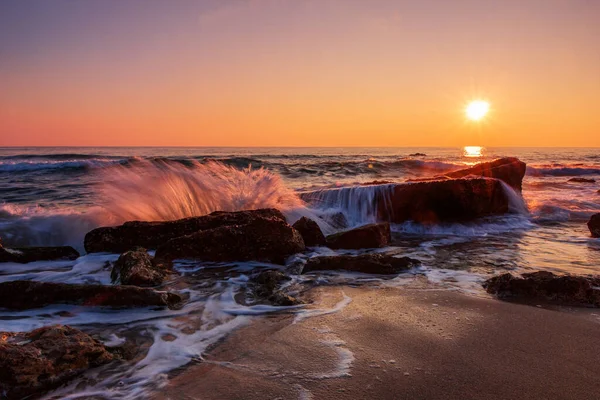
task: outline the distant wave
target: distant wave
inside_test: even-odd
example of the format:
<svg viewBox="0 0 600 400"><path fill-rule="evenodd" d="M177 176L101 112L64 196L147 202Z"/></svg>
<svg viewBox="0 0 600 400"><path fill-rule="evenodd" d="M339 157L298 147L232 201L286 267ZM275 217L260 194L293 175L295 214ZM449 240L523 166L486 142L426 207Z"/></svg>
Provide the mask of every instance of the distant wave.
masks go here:
<svg viewBox="0 0 600 400"><path fill-rule="evenodd" d="M91 159L89 160L80 160L58 161L46 160L48 161L0 161L0 173L5 172L31 172L45 170L78 170L92 168L99 168L115 164L121 162L118 160L96 159Z"/></svg>
<svg viewBox="0 0 600 400"><path fill-rule="evenodd" d="M552 176L556 177L567 176L596 175L600 175L600 166L564 165L557 165L553 166L535 166L537 167L529 166L527 168L527 175L532 176Z"/></svg>

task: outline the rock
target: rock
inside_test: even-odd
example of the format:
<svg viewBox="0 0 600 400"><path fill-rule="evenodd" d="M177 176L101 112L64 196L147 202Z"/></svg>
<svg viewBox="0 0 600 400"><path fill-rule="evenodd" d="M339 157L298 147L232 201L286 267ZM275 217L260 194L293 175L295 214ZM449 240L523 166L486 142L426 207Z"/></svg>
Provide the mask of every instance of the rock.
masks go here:
<svg viewBox="0 0 600 400"><path fill-rule="evenodd" d="M391 238L390 223L385 223L371 224L327 236L326 240L327 246L333 249L352 249L375 248L383 247L389 244Z"/></svg>
<svg viewBox="0 0 600 400"><path fill-rule="evenodd" d="M560 276L544 271L523 274L519 277L508 273L493 277L485 281L483 285L487 292L502 298L512 298L528 300L543 300L568 305L591 306L600 307L600 277L592 278L568 275Z"/></svg>
<svg viewBox="0 0 600 400"><path fill-rule="evenodd" d="M252 289L256 297L260 299L266 300L274 305L281 306L289 306L303 304L302 301L278 289L278 288L282 283L291 279L290 277L279 271L273 270L268 270L260 273L250 279Z"/></svg>
<svg viewBox="0 0 600 400"><path fill-rule="evenodd" d="M159 260L192 259L215 262L238 261L262 261L282 264L286 258L305 249L304 242L299 232L280 219L257 218L244 225L228 225L212 229L202 230L190 235L173 239L158 247L155 258Z"/></svg>
<svg viewBox="0 0 600 400"><path fill-rule="evenodd" d="M412 157L425 157L426 155L425 153L421 153L417 152L418 153L413 153L408 156Z"/></svg>
<svg viewBox="0 0 600 400"><path fill-rule="evenodd" d="M585 178L572 178L568 180L568 182L583 183L595 183L596 181L595 179Z"/></svg>
<svg viewBox="0 0 600 400"><path fill-rule="evenodd" d="M304 241L305 245L310 247L321 246L325 244L325 236L316 222L306 217L302 217L296 222L291 226L295 229L300 233Z"/></svg>
<svg viewBox="0 0 600 400"><path fill-rule="evenodd" d="M288 281L292 278L279 271L273 270L268 270L262 272L255 276L250 279L250 282L253 284L253 288L256 295L260 297L268 297L272 295L276 290L282 282Z"/></svg>
<svg viewBox="0 0 600 400"><path fill-rule="evenodd" d="M114 283L119 283L124 285L147 286L156 286L163 282L166 275L165 271L158 269L153 263L151 258L145 249L141 248L135 248L133 250L123 253L115 263L111 272L111 278Z"/></svg>
<svg viewBox="0 0 600 400"><path fill-rule="evenodd" d="M306 273L314 271L331 270L343 270L355 272L360 272L372 274L380 274L393 275L409 269L415 266L420 265L420 261L406 257L395 257L383 254L372 253L356 256L346 255L332 256L316 257L309 259L301 273Z"/></svg>
<svg viewBox="0 0 600 400"><path fill-rule="evenodd" d="M79 330L66 326L57 325L37 329L28 333L9 334L5 333L1 336L7 337L7 341L0 341L0 391L3 399L20 399L33 395L37 395L60 386L91 368L105 364L113 360L113 356L108 352L102 344Z"/></svg>
<svg viewBox="0 0 600 400"><path fill-rule="evenodd" d="M99 252L105 252L122 253L138 246L148 249L156 249L171 239L186 236L201 231L231 225L243 225L255 220L265 218L286 221L282 213L275 209L261 209L256 210L233 212L214 212L208 215L197 217L193 217L172 221L151 222L135 221L127 222L120 226L114 227L105 227L94 229L86 234L84 242L85 249L88 253Z"/></svg>
<svg viewBox="0 0 600 400"><path fill-rule="evenodd" d="M19 310L43 307L52 304L74 304L86 306L133 307L160 306L166 306L170 308L175 308L184 300L179 294L172 292L157 291L152 289L132 286L92 285L28 281L11 281L0 283L0 308Z"/></svg>
<svg viewBox="0 0 600 400"><path fill-rule="evenodd" d="M8 248L3 247L0 242L0 262L28 263L38 261L71 260L77 259L80 255L74 248L68 246L54 247L30 247Z"/></svg>
<svg viewBox="0 0 600 400"><path fill-rule="evenodd" d="M340 188L301 193L301 198L308 203L317 204L321 207L338 207L348 199L351 199L352 207L357 210L362 210L376 217L377 221L387 221L395 223L410 221L421 223L467 222L486 216L504 214L509 212L509 200L508 196L499 180L486 178L476 178L474 179L451 179L435 181Z"/></svg>
<svg viewBox="0 0 600 400"><path fill-rule="evenodd" d="M526 164L518 159L513 157L508 157L489 162L481 163L469 168L451 172L446 174L447 177L454 178L461 178L469 176L479 176L498 179L503 181L516 190L521 191L522 189L522 183L526 170Z"/></svg>
<svg viewBox="0 0 600 400"><path fill-rule="evenodd" d="M592 235L592 237L599 238L600 238L600 213L597 213L592 216L588 222L587 225Z"/></svg>
<svg viewBox="0 0 600 400"><path fill-rule="evenodd" d="M493 179L458 179L439 181L412 183L392 186L387 194L383 191L377 205L377 211L378 219L398 223L409 221L426 224L450 222L464 222L487 216L504 214L509 212L509 199L500 181Z"/></svg>

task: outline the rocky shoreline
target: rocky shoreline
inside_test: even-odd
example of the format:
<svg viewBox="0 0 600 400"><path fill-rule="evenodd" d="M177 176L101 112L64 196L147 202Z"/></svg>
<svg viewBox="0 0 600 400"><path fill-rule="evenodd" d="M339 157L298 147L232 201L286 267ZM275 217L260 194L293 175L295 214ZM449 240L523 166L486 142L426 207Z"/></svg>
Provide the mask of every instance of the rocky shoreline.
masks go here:
<svg viewBox="0 0 600 400"><path fill-rule="evenodd" d="M291 225L278 209L265 209L228 212L218 211L207 215L163 222L129 221L120 226L95 228L85 236L84 247L88 253L120 253L111 270L112 285L55 283L19 280L0 283L0 308L11 310L35 309L54 304L72 304L84 307L106 307L115 308L148 307L177 309L188 300L185 294L160 288L174 271L172 265L175 260L195 260L218 263L253 261L287 266L286 272L269 270L253 274L250 281L252 294L258 301L275 306L299 306L307 302L285 287L290 274L309 274L318 271L345 271L394 276L420 265L419 261L405 256L374 251L389 245L391 240L390 223L410 221L426 224L472 220L512 212L506 184L520 193L526 165L513 157L457 171L424 182L375 184L361 187L374 193L371 205L376 212L378 222L345 230L326 236L315 220L303 217ZM118 362L119 357L93 338L71 327L58 325L20 333L4 333L0 342L0 364L6 372L0 374L0 391L9 400L42 393L67 382L88 369L110 362ZM490 278L482 286L500 299L523 300L544 300L557 303L588 307L600 307L600 277L557 276L547 271L517 276L506 274ZM71 247L4 248L0 242L0 262L23 263L58 260L75 260L81 255ZM305 257L311 248L319 246L340 250L366 250L363 254ZM305 202L326 202L330 193L323 191L300 195ZM592 236L600 237L600 214L596 214L588 224ZM304 254L304 261L289 263L291 258ZM352 190L341 188L328 191Z"/></svg>

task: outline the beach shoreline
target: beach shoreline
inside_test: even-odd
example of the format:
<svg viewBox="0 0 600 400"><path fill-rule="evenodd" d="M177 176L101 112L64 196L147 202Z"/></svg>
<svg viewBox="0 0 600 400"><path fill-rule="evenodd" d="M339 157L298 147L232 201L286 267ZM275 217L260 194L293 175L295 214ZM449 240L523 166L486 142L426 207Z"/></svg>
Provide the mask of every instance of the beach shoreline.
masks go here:
<svg viewBox="0 0 600 400"><path fill-rule="evenodd" d="M525 305L505 302L482 296L468 295L427 284L398 288L331 286L313 288L309 294L316 299L317 308L331 312L299 320L294 315L276 315L260 318L231 334L206 354L203 362L188 367L173 376L168 385L155 395L155 399L432 399L490 399L513 398L594 399L600 390L600 352L595 351L600 333L600 315L597 310Z"/></svg>

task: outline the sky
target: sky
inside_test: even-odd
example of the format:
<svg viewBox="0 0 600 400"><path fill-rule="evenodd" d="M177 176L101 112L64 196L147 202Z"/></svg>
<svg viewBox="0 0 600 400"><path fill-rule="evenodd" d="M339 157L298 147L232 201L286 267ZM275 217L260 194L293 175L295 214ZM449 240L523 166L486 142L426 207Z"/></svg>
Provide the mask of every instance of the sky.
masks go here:
<svg viewBox="0 0 600 400"><path fill-rule="evenodd" d="M533 146L600 146L600 0L299 0L0 0L0 146ZM467 121L464 111L469 100L486 99L491 105L489 114L480 122Z"/></svg>

